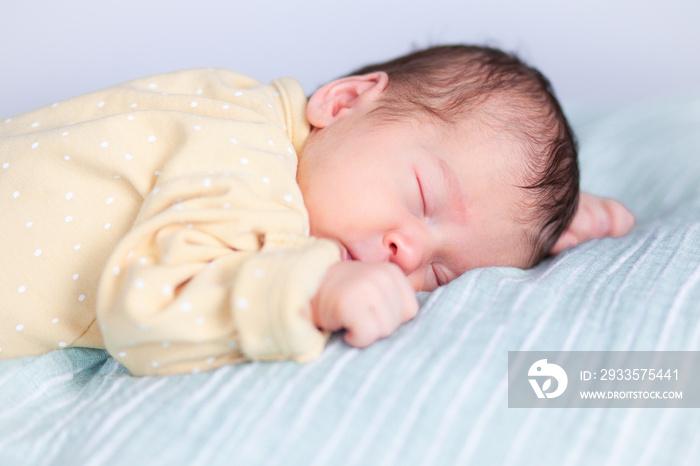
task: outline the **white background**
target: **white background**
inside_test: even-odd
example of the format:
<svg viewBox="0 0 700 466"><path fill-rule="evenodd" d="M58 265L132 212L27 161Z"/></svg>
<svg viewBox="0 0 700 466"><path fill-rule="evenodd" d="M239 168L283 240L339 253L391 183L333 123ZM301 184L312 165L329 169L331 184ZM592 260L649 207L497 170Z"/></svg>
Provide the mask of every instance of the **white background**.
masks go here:
<svg viewBox="0 0 700 466"><path fill-rule="evenodd" d="M639 100L700 90L700 0L493 0L469 1L447 0L227 0L119 0L0 0L0 116L9 116L79 94L151 74L202 66L228 67L266 81L286 74L298 78L309 93L326 81L366 64L403 54L416 47L455 42L486 43L515 52L548 75L564 105L588 106L596 109L614 107Z"/></svg>

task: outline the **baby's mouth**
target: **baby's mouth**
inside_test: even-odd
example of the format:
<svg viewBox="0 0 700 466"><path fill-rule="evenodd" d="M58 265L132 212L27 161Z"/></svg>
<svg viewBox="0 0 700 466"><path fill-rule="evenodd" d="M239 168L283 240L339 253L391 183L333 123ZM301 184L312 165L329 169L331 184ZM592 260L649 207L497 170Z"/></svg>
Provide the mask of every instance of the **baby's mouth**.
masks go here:
<svg viewBox="0 0 700 466"><path fill-rule="evenodd" d="M352 254L348 249L348 248L341 244L341 260L344 261L354 261L355 259Z"/></svg>

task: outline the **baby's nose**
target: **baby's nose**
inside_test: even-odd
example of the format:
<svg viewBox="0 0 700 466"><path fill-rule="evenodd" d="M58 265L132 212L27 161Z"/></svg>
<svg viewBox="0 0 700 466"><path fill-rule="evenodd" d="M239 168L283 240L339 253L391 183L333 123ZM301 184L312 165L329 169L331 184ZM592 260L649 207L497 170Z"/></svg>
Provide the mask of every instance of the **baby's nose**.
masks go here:
<svg viewBox="0 0 700 466"><path fill-rule="evenodd" d="M398 231L393 231L386 234L383 239L383 244L388 261L398 265L407 276L420 267L423 258L424 252L423 242L416 238Z"/></svg>

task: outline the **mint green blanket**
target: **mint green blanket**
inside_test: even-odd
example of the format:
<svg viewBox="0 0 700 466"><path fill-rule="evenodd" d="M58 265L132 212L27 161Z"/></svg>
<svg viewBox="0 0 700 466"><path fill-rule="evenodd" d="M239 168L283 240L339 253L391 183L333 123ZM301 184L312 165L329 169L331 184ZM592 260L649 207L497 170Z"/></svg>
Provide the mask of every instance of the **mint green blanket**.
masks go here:
<svg viewBox="0 0 700 466"><path fill-rule="evenodd" d="M421 294L421 314L391 337L365 350L352 349L335 337L319 360L303 366L293 363L250 363L201 374L160 378L135 378L103 351L82 349L60 350L45 356L0 362L0 465L426 465L700 465L700 411L692 409L514 409L507 406L507 351L522 350L700 350L700 97L650 102L603 115L573 118L580 139L583 189L622 200L637 214L638 224L627 238L594 240L526 271L507 268L477 269L431 294Z"/></svg>

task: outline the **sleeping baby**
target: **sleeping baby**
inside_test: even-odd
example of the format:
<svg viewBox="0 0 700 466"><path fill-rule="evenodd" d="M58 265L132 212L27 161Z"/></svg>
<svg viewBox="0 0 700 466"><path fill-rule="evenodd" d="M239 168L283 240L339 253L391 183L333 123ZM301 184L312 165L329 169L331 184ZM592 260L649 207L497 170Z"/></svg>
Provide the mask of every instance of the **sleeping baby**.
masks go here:
<svg viewBox="0 0 700 466"><path fill-rule="evenodd" d="M67 347L105 348L135 375L196 372L246 360L292 359L306 362L321 354L330 332L344 330L347 343L361 348L389 335L419 312L415 290L431 291L471 269L490 266L531 267L544 257L592 238L623 235L631 229L635 219L620 203L580 193L575 138L545 77L515 57L493 48L442 45L366 68L322 86L308 101L299 82L286 77L265 85L243 75L220 69L189 70L143 79L64 101L0 122L0 203L4 241L0 246L0 359L36 355Z"/></svg>

